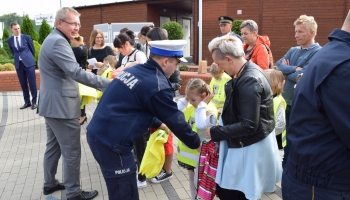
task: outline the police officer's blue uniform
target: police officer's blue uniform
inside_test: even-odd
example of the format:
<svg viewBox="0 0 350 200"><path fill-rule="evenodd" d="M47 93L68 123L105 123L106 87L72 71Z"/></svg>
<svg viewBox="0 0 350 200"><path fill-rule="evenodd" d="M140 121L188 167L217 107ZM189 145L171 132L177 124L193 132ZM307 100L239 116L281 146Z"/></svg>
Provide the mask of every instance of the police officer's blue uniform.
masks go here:
<svg viewBox="0 0 350 200"><path fill-rule="evenodd" d="M154 128L159 128L162 122L167 125L174 134L189 147L194 149L200 147L200 141L197 135L185 121L183 113L177 109L177 105L173 100L174 94L169 81L166 77L161 67L154 60L150 59L145 63L124 70L112 81L102 97L96 109L93 117L87 128L87 139L94 157L99 163L106 182L109 196L110 199L138 199L138 189L136 183L136 167L131 152L133 146L134 140L145 132L150 126Z"/></svg>

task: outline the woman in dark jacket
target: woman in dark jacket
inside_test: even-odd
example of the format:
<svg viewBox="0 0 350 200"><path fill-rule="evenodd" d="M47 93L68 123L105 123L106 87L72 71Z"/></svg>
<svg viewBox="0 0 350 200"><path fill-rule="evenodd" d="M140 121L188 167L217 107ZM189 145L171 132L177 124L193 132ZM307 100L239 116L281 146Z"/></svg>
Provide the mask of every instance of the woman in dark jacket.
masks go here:
<svg viewBox="0 0 350 200"><path fill-rule="evenodd" d="M281 181L281 177L282 169L274 131L274 127L273 96L270 85L266 76L259 66L250 61L245 60L245 54L242 46L242 42L237 37L229 36L224 36L213 39L208 46L213 58L214 62L218 64L219 68L225 71L234 78L226 83L225 89L226 98L220 119L220 125L211 127L207 129L207 138L211 138L214 142L220 142L219 158L216 177L216 181L217 185L216 190L220 199L260 199L263 192L274 192L274 187L276 183Z"/></svg>
<svg viewBox="0 0 350 200"><path fill-rule="evenodd" d="M76 60L79 64L79 66L85 70L86 70L87 50L87 48L84 43L83 38L82 36L76 36L72 41L71 39L71 44L73 45L72 49L74 53ZM87 120L85 109L85 105L81 110L81 116L79 117L79 121L80 125L83 125Z"/></svg>

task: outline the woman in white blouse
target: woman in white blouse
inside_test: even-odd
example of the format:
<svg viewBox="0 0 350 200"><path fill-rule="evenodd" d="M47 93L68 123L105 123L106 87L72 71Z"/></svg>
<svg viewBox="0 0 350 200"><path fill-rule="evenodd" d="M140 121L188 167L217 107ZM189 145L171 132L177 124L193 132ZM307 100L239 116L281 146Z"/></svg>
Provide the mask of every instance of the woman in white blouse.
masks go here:
<svg viewBox="0 0 350 200"><path fill-rule="evenodd" d="M127 67L130 65L134 65L135 63L142 64L146 62L147 60L145 53L134 48L135 40L135 36L133 31L128 29L125 33L121 33L115 38L113 43L114 47L118 48L118 50L124 57L121 63L122 68L123 67Z"/></svg>

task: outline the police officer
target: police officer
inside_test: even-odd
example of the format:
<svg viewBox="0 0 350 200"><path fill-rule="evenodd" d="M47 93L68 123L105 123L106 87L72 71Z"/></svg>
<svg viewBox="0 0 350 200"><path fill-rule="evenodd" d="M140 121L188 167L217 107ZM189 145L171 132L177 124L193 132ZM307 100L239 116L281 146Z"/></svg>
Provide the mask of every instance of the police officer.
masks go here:
<svg viewBox="0 0 350 200"><path fill-rule="evenodd" d="M238 37L243 43L243 40L241 36L237 34L232 31L232 24L234 20L234 19L228 16L222 16L218 17L219 22L220 30L222 34L221 33L218 37L225 35L229 33L234 36Z"/></svg>
<svg viewBox="0 0 350 200"><path fill-rule="evenodd" d="M186 61L183 57L183 49L187 42L183 40L162 40L148 42L152 47L150 51L150 59L144 64L140 64L120 72L116 78L112 81L102 97L87 128L87 141L95 158L99 164L105 180L107 187L109 199L127 199L138 200L139 198L136 180L136 166L131 152L135 139L142 135L149 127L156 128L160 128L170 133L169 129L182 141L190 148L195 149L200 147L200 141L198 136L185 121L183 113L179 111L176 104L173 100L174 94L168 78L177 68L177 64L181 61Z"/></svg>

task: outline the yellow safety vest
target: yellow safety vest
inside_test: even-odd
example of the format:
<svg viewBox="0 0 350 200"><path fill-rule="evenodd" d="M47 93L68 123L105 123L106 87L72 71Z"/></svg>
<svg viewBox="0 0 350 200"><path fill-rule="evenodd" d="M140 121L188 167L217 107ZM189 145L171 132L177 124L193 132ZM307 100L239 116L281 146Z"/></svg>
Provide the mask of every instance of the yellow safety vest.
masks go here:
<svg viewBox="0 0 350 200"><path fill-rule="evenodd" d="M177 152L178 160L183 163L187 164L191 166L196 167L199 156L199 152L195 149L191 149L184 144L179 140L178 141L178 150ZM195 109L196 108L191 105L190 105L183 111L184 113L185 119L192 128L194 132L198 133L197 128L195 122ZM212 113L217 119L217 109L213 103L209 102L209 103L206 108L206 110L207 116Z"/></svg>
<svg viewBox="0 0 350 200"><path fill-rule="evenodd" d="M287 105L285 100L284 99L281 94L273 98L274 108L274 114L276 117L277 110L280 104L282 104L284 108L285 109L286 109L286 105ZM287 142L286 139L286 130L284 130L281 135L282 139L282 147L285 147Z"/></svg>
<svg viewBox="0 0 350 200"><path fill-rule="evenodd" d="M219 81L214 78L212 78L210 83L210 87L213 91L214 95L213 99L211 101L217 108L218 109L223 107L225 100L226 97L225 92L225 85L227 81L231 80L231 77L227 74L225 73L224 72Z"/></svg>

